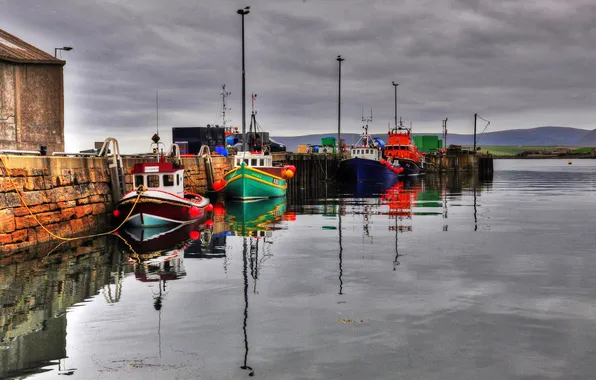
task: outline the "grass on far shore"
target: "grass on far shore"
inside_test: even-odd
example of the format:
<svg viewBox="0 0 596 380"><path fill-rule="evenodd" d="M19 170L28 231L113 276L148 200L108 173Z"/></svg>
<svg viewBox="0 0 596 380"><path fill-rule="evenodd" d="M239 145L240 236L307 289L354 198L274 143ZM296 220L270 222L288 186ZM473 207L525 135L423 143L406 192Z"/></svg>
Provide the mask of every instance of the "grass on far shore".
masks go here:
<svg viewBox="0 0 596 380"><path fill-rule="evenodd" d="M491 154L495 156L515 156L523 152L528 151L536 152L539 151L543 152L546 154L553 152L555 150L566 149L570 149L572 154L586 154L591 153L592 149L589 147L583 148L560 146L481 146L481 152L486 153L487 151Z"/></svg>

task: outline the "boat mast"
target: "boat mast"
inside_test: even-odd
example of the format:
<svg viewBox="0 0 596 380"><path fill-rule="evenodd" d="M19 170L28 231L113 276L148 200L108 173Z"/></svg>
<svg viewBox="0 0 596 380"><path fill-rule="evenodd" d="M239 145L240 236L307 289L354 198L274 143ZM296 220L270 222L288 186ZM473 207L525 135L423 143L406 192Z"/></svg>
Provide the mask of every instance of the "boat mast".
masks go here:
<svg viewBox="0 0 596 380"><path fill-rule="evenodd" d="M365 117L363 111L363 107L361 107L362 115L362 122L365 123L367 123L362 127L365 129L364 140L365 146L368 146L369 139L368 130L368 123L372 123L373 117L372 112L372 108L371 106L370 113L370 117Z"/></svg>
<svg viewBox="0 0 596 380"><path fill-rule="evenodd" d="M222 98L222 116L223 122L222 120L222 125L225 131L227 132L227 128L226 124L228 121L226 118L226 111L230 111L231 109L227 107L227 97L232 94L231 93L231 92L226 91L226 84L223 84L222 87L222 94L221 92Z"/></svg>

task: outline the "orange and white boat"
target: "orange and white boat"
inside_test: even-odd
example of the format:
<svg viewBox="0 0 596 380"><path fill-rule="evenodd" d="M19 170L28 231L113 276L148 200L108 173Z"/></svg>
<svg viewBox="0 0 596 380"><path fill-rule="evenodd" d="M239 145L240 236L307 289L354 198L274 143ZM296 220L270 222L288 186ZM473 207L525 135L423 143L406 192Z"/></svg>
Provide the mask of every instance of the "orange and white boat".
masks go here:
<svg viewBox="0 0 596 380"><path fill-rule="evenodd" d="M394 166L398 166L404 169L402 174L406 176L425 175L424 162L424 156L417 148L412 139L411 128L405 127L400 119L399 125L388 132L388 141L383 150L383 156Z"/></svg>

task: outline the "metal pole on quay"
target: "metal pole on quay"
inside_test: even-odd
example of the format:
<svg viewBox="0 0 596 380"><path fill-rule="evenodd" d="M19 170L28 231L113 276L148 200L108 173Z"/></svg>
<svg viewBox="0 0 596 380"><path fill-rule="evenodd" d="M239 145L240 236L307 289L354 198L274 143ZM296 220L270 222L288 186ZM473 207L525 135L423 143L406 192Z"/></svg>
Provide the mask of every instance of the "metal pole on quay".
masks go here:
<svg viewBox="0 0 596 380"><path fill-rule="evenodd" d="M246 122L245 99L245 49L244 26L244 16L249 13L250 6L247 6L243 9L238 9L236 14L240 14L242 19L242 132L243 140L242 147L244 153L246 150Z"/></svg>
<svg viewBox="0 0 596 380"><path fill-rule="evenodd" d="M336 59L338 62L338 75L339 79L338 82L338 132L337 141L338 153L342 154L341 153L341 120L341 64L345 59L340 56L342 55L338 55Z"/></svg>
<svg viewBox="0 0 596 380"><path fill-rule="evenodd" d="M393 85L395 90L394 103L395 101L394 108L394 116L395 128L397 128L397 87L400 85L392 81L392 85Z"/></svg>

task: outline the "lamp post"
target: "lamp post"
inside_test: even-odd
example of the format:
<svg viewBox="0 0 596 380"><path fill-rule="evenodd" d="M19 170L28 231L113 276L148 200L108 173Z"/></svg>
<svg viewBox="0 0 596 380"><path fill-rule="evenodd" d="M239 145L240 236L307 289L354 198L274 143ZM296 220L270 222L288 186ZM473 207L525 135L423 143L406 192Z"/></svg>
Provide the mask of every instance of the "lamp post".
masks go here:
<svg viewBox="0 0 596 380"><path fill-rule="evenodd" d="M241 15L242 21L242 136L243 136L242 140L243 152L247 151L246 150L246 122L245 99L245 53L244 30L244 16L249 13L250 6L247 6L243 9L238 9L237 14Z"/></svg>
<svg viewBox="0 0 596 380"><path fill-rule="evenodd" d="M65 47L59 48L55 48L55 58L57 58L57 51L60 50L69 51L73 49L72 47L66 46Z"/></svg>
<svg viewBox="0 0 596 380"><path fill-rule="evenodd" d="M394 110L394 114L395 128L397 128L397 88L399 84L398 84L393 81L392 80L392 84L394 87L395 97L394 95L395 103Z"/></svg>
<svg viewBox="0 0 596 380"><path fill-rule="evenodd" d="M338 72L339 81L338 82L338 133L337 140L338 152L341 152L341 64L345 59L340 56L342 55L338 55L336 59L338 62L339 69Z"/></svg>

